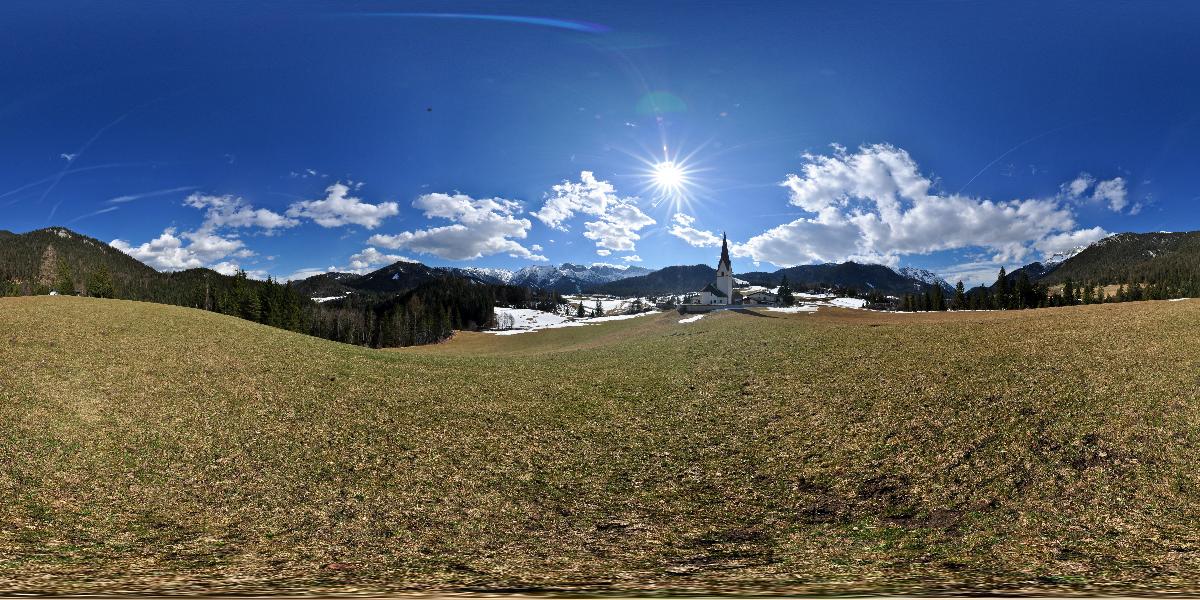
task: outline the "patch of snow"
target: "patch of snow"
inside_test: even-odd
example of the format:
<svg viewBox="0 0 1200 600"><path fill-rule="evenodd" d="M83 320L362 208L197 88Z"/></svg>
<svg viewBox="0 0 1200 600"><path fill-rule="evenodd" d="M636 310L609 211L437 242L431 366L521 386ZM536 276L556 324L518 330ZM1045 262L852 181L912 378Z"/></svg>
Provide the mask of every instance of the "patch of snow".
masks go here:
<svg viewBox="0 0 1200 600"><path fill-rule="evenodd" d="M56 232L57 235L62 238L68 238L72 237L66 230L62 229L57 229Z"/></svg>
<svg viewBox="0 0 1200 600"><path fill-rule="evenodd" d="M770 307L766 309L771 312L790 313L809 313L818 311L818 306L813 304L802 304L789 307Z"/></svg>
<svg viewBox="0 0 1200 600"><path fill-rule="evenodd" d="M603 322L624 320L658 313L654 311L634 314L626 314L580 319L558 314L532 309L523 309L500 307L495 308L497 323L502 329L492 330L487 332L497 335L512 335L547 329L553 329L569 327L578 327Z"/></svg>
<svg viewBox="0 0 1200 600"><path fill-rule="evenodd" d="M350 294L349 293L341 295L326 297L313 297L312 300L318 303L322 303L334 300L338 300L346 297Z"/></svg>
<svg viewBox="0 0 1200 600"><path fill-rule="evenodd" d="M829 304L833 306L848 308L862 308L866 305L866 301L864 299L854 298L834 298L829 300Z"/></svg>
<svg viewBox="0 0 1200 600"><path fill-rule="evenodd" d="M706 313L701 313L690 317L683 318L678 321L680 323L690 323L695 322L700 320L704 317Z"/></svg>
<svg viewBox="0 0 1200 600"><path fill-rule="evenodd" d="M1190 298L1177 298L1173 299L1168 300L1172 302L1177 302L1181 301L1190 300Z"/></svg>

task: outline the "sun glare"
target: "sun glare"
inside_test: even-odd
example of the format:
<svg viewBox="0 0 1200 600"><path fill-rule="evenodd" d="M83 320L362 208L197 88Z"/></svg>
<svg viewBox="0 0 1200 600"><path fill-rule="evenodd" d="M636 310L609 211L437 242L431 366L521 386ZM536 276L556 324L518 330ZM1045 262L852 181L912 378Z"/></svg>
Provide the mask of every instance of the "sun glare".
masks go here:
<svg viewBox="0 0 1200 600"><path fill-rule="evenodd" d="M639 173L644 183L643 194L650 197L655 208L664 203L675 210L688 210L691 203L699 192L704 188L700 176L706 169L696 167L692 160L696 152L684 155L670 153L665 144L660 153L630 154L644 166Z"/></svg>
<svg viewBox="0 0 1200 600"><path fill-rule="evenodd" d="M669 193L677 193L682 190L686 182L686 175L681 166L672 161L662 161L653 166L652 174L654 185L664 192Z"/></svg>

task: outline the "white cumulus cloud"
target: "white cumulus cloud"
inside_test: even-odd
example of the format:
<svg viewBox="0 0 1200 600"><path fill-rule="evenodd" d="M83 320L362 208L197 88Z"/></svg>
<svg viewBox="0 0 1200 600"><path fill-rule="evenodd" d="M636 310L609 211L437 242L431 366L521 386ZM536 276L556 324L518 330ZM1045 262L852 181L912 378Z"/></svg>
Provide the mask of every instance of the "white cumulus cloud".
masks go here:
<svg viewBox="0 0 1200 600"><path fill-rule="evenodd" d="M545 262L546 257L536 254L515 240L525 238L532 224L528 219L518 217L522 209L520 202L499 198L475 199L463 194L432 193L420 196L412 203L430 219L441 219L449 221L449 225L399 233L394 235L373 235L367 243L391 249L404 249L452 260L468 260L496 254L506 254L513 257Z"/></svg>
<svg viewBox="0 0 1200 600"><path fill-rule="evenodd" d="M176 235L176 228L166 228L159 237L136 246L118 238L110 242L111 246L158 270L173 271L201 267L212 264L217 264L230 256L246 257L253 256L253 252L245 248L242 240L221 236L207 231L187 232Z"/></svg>
<svg viewBox="0 0 1200 600"><path fill-rule="evenodd" d="M383 253L373 247L368 247L360 252L350 256L350 261L348 271L361 274L369 271L374 267L389 265L398 262L418 262L410 258L400 255Z"/></svg>
<svg viewBox="0 0 1200 600"><path fill-rule="evenodd" d="M331 228L346 225L359 225L367 229L373 229L379 226L383 219L399 214L399 205L394 202L384 202L377 204L369 204L356 197L349 196L350 188L346 185L339 182L327 187L325 199L296 202L289 207L286 213L289 217L310 219L322 227Z"/></svg>
<svg viewBox="0 0 1200 600"><path fill-rule="evenodd" d="M531 214L551 228L567 231L566 222L579 214L597 217L584 223L584 236L596 243L598 256L608 256L613 251L623 252L635 250L640 230L657 222L637 207L638 197L620 197L611 183L597 179L591 171L581 171L579 182L565 181L552 187L551 192L540 210Z"/></svg>
<svg viewBox="0 0 1200 600"><path fill-rule="evenodd" d="M1036 249L1048 258L1056 253L1065 253L1079 248L1088 246L1113 234L1098 226L1088 229L1081 229L1048 236L1036 242Z"/></svg>
<svg viewBox="0 0 1200 600"><path fill-rule="evenodd" d="M694 228L695 217L684 213L676 213L673 217L673 223L668 232L695 247L717 247L721 245L721 238L709 231Z"/></svg>
<svg viewBox="0 0 1200 600"><path fill-rule="evenodd" d="M256 209L241 198L228 195L221 196L193 193L184 200L185 205L205 211L205 220L201 230L211 230L223 227L238 228L246 228L257 227L269 232L279 229L289 228L298 225L299 221L262 208Z"/></svg>
<svg viewBox="0 0 1200 600"><path fill-rule="evenodd" d="M1093 191L1093 199L1097 201L1106 202L1111 210L1115 212L1120 212L1128 204L1126 182L1122 177L1117 177L1113 179L1098 182Z"/></svg>
<svg viewBox="0 0 1200 600"><path fill-rule="evenodd" d="M811 214L766 231L733 248L734 254L782 266L850 260L896 265L900 256L974 247L988 249L997 261L1022 260L1041 239L1075 230L1074 214L1057 199L1021 199L999 201L934 191L934 181L921 173L917 164L906 151L888 144L865 145L853 152L836 145L830 155L807 155L800 173L788 175L782 185L790 191L790 203Z"/></svg>

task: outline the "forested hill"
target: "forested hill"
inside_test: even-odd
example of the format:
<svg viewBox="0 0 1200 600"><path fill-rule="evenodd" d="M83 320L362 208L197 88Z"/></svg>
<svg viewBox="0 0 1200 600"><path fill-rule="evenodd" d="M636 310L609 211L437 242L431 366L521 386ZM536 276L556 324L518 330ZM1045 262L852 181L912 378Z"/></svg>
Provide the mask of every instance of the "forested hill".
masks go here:
<svg viewBox="0 0 1200 600"><path fill-rule="evenodd" d="M1058 284L1070 280L1074 282L1090 282L1103 285L1139 282L1181 287L1200 283L1200 232L1158 233L1121 233L1099 241L1063 262L1036 280L1049 284Z"/></svg>
<svg viewBox="0 0 1200 600"><path fill-rule="evenodd" d="M20 234L0 232L0 294L8 295L46 293L61 286L66 294L68 285L74 290L85 291L90 283L93 288L99 285L119 289L124 297L143 300L154 289L162 275L150 267L101 241L61 227L53 227ZM113 295L111 291L98 295ZM105 275L109 281L100 281Z"/></svg>
<svg viewBox="0 0 1200 600"><path fill-rule="evenodd" d="M676 294L698 291L713 281L716 274L715 268L707 265L699 264L687 266L671 266L646 274L592 286L589 291L622 296L654 296Z"/></svg>
<svg viewBox="0 0 1200 600"><path fill-rule="evenodd" d="M770 272L751 272L738 274L734 276L751 284L772 287L779 285L785 275L793 288L799 290L836 287L856 290L864 294L874 292L897 295L908 293L923 293L936 284L908 275L901 274L886 266L846 262L792 267ZM706 265L668 267L645 275L620 280L591 287L591 291L626 296L638 295L649 296L686 293L700 290L715 279L715 268Z"/></svg>
<svg viewBox="0 0 1200 600"><path fill-rule="evenodd" d="M325 274L306 280L304 293L291 283L251 280L242 272L232 276L204 268L161 273L103 242L63 228L55 227L22 234L0 233L0 295L39 295L52 293L138 300L197 308L227 314L268 325L343 342L370 346L423 344L447 338L453 329L471 329L486 326L492 321L495 305L551 308L563 299L554 294L505 285L493 285L415 263L397 263L369 275ZM356 292L343 300L318 304L305 292L314 291L333 297L349 290Z"/></svg>
<svg viewBox="0 0 1200 600"><path fill-rule="evenodd" d="M817 265L803 265L781 269L774 272L748 272L737 276L755 285L776 286L786 276L793 289L837 287L857 290L861 293L876 292L891 295L899 295L907 293L923 293L936 284L899 273L887 266L875 264L862 264L850 261L843 263L829 263Z"/></svg>

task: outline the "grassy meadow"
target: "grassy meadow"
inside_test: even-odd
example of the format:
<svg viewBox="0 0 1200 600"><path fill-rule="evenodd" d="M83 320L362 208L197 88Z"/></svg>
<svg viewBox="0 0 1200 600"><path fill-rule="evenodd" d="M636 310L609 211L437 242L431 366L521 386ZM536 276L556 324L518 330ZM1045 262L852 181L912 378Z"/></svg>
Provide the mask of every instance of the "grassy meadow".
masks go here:
<svg viewBox="0 0 1200 600"><path fill-rule="evenodd" d="M862 593L867 592L1200 592L1200 301L1113 304L1014 312L893 315L825 308L814 314L727 312L682 325L675 313L511 336L463 333L443 344L387 352L347 346L197 310L134 302L65 297L0 298L0 592L179 593L364 592L458 590Z"/></svg>

